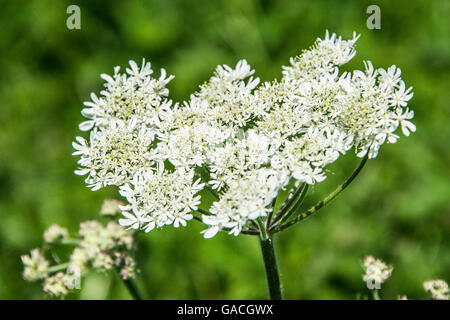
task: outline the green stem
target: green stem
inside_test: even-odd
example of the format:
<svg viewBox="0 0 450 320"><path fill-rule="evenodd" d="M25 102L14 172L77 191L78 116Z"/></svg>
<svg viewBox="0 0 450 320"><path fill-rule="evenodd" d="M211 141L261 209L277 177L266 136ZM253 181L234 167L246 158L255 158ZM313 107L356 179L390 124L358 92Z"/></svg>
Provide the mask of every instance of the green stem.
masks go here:
<svg viewBox="0 0 450 320"><path fill-rule="evenodd" d="M300 207L307 193L309 187L308 184L304 183L304 187L303 187L298 199L291 208L285 215L281 217L280 223L287 221L292 214Z"/></svg>
<svg viewBox="0 0 450 320"><path fill-rule="evenodd" d="M267 218L266 223L266 229L269 230L274 212L275 202L276 204L277 197L275 197L272 202L270 206L271 210Z"/></svg>
<svg viewBox="0 0 450 320"><path fill-rule="evenodd" d="M278 268L274 248L273 237L271 236L265 238L261 235L259 240L261 248L263 260L264 262L269 292L270 300L282 300L281 284L280 281Z"/></svg>
<svg viewBox="0 0 450 320"><path fill-rule="evenodd" d="M379 291L376 289L372 291L374 300L380 300Z"/></svg>
<svg viewBox="0 0 450 320"><path fill-rule="evenodd" d="M81 240L72 238L67 238L62 240L61 239L60 243L66 245L71 245L78 246L81 242Z"/></svg>
<svg viewBox="0 0 450 320"><path fill-rule="evenodd" d="M52 266L47 269L47 271L49 274L53 274L63 270L67 269L69 265L69 263L63 263L61 264Z"/></svg>
<svg viewBox="0 0 450 320"><path fill-rule="evenodd" d="M213 189L211 187L207 186L205 186L205 189L209 191L216 199L217 200L221 199L220 198L219 194Z"/></svg>
<svg viewBox="0 0 450 320"><path fill-rule="evenodd" d="M202 214L205 215L211 215L213 214L209 212L209 211L201 209L202 208L197 208L197 211Z"/></svg>
<svg viewBox="0 0 450 320"><path fill-rule="evenodd" d="M311 208L285 224L274 228L274 233L281 231L293 225L302 220L303 220L311 215L316 212L327 204L343 191L357 176L364 166L368 158L367 154L361 161L357 168L353 171L352 175L330 194L324 199Z"/></svg>
<svg viewBox="0 0 450 320"><path fill-rule="evenodd" d="M208 185L206 183L204 188L211 193L216 200L219 200L220 198L219 194L213 189ZM206 166L202 166L201 169L204 174L204 175L208 176L210 175L210 171L209 170ZM199 176L197 173L196 178L196 179L198 178L201 180L203 180L201 173Z"/></svg>
<svg viewBox="0 0 450 320"><path fill-rule="evenodd" d="M287 198L281 207L278 211L273 221L273 225L280 221L280 220L289 210L296 201L296 200L302 193L305 188L306 184L304 183L300 184L290 197Z"/></svg>
<svg viewBox="0 0 450 320"><path fill-rule="evenodd" d="M132 296L134 300L142 300L142 297L139 292L136 285L132 279L122 279L131 296Z"/></svg>

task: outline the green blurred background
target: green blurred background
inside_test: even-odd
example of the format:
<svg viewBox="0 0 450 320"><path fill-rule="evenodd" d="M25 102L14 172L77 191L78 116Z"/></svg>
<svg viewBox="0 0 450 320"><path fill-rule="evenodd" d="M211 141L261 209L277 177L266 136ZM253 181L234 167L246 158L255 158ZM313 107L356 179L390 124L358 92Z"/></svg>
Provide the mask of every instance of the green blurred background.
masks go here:
<svg viewBox="0 0 450 320"><path fill-rule="evenodd" d="M263 81L281 77L281 66L329 29L349 38L354 30L362 34L357 46L357 55L348 65L348 69L363 68L363 60L370 59L376 67L400 66L406 84L414 87L415 94L411 102L418 131L408 138L402 137L397 144L384 146L376 159L369 162L355 182L334 202L316 215L277 236L278 255L286 299L351 299L369 294L361 278L361 261L365 254L372 254L394 264L393 278L383 288L382 297L393 298L405 293L412 298L426 298L422 285L423 280L438 278L450 280L450 224L449 83L450 52L449 31L450 1L320 1L208 0L114 1L13 0L0 3L0 299L38 299L46 297L39 284L23 282L20 255L42 244L42 232L54 222L77 232L79 222L96 218L104 197L118 197L114 188L93 192L85 187L82 178L73 174L77 159L71 156L73 139L80 134L76 125L82 121L82 102L88 100L90 91L98 92L102 87L101 73L111 73L114 65L126 66L129 59L139 61L144 57L151 61L156 73L162 67L177 77L169 85L172 100L182 101L211 75L217 64L233 64L245 57ZM139 235L138 261L141 271L137 280L142 291L151 299L263 299L267 297L264 273L257 238L246 236L233 237L222 234L205 241L199 233L204 228L193 221L188 227L177 230L170 228ZM120 280L113 274L91 273L83 279L82 289L71 298L93 299L128 299L129 295ZM306 205L319 200L351 172L358 159L349 153L330 168L329 179L312 189ZM81 7L81 30L68 30L66 9L72 3ZM366 9L372 3L381 7L381 30L368 30Z"/></svg>

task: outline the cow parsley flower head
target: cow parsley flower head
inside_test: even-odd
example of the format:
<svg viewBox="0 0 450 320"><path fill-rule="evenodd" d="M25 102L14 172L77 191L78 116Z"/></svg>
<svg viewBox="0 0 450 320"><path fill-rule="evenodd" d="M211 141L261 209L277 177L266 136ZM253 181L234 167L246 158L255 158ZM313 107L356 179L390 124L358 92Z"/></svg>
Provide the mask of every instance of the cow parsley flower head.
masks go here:
<svg viewBox="0 0 450 320"><path fill-rule="evenodd" d="M401 70L395 66L376 69L370 61L364 62L364 71L341 72L340 67L355 57L358 34L347 40L327 32L323 39L317 39L313 47L290 59L290 66L283 66L281 80L261 83L246 60L241 60L233 67L222 65L217 67L213 76L184 102L173 104L168 98L169 93L166 86L173 76L167 77L163 68L160 78L154 78L150 64L144 61L141 68L133 61L123 74L117 66L112 76L104 75L105 89L98 95L93 94L82 113L88 120L79 125L81 129L89 131L89 139L77 137L73 145L76 155L80 156L77 174L86 175L86 183L94 190L110 185L116 185L128 204L120 207L124 217L118 223L128 228L150 230L168 225L179 226L194 218L208 226L203 235L210 238L223 229L234 235L255 231L255 223L266 222L266 228L272 230L293 213L306 186L322 182L326 177L326 166L334 162L342 155L353 149L357 156L365 159L376 157L383 143L394 143L399 139L398 130L407 136L416 129L411 120L414 114L407 105L413 94L401 78ZM280 190L296 186L299 190L288 189L288 202L281 211L287 217L275 217L271 226L274 205ZM200 197L207 192L215 198L211 204Z"/></svg>

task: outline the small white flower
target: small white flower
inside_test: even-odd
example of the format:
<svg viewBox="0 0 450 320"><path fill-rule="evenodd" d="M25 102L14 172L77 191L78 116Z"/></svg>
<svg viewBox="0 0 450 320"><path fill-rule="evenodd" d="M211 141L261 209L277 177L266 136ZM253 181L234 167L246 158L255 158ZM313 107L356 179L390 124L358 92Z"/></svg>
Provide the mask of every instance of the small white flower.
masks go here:
<svg viewBox="0 0 450 320"><path fill-rule="evenodd" d="M67 228L63 228L56 224L52 224L44 233L44 239L46 243L55 243L67 238L68 234Z"/></svg>
<svg viewBox="0 0 450 320"><path fill-rule="evenodd" d="M135 216L135 215L125 211L122 213L125 218L122 218L118 221L120 225L126 227L130 229L139 229L141 225L140 219Z"/></svg>
<svg viewBox="0 0 450 320"><path fill-rule="evenodd" d="M400 108L396 108L396 115L397 117L395 121L396 121L397 125L400 124L401 128L402 131L405 136L409 136L410 132L410 131L415 132L416 130L416 126L411 122L407 120L414 118L414 113L413 111L409 111L409 109L404 110Z"/></svg>
<svg viewBox="0 0 450 320"><path fill-rule="evenodd" d="M389 99L390 104L393 106L399 106L404 107L406 106L408 101L413 97L412 87L408 88L405 92L405 83L402 81L400 81L399 84L393 94Z"/></svg>
<svg viewBox="0 0 450 320"><path fill-rule="evenodd" d="M220 226L218 225L214 225L210 227L209 228L202 231L201 232L203 235L205 239L209 239L215 236L220 230Z"/></svg>
<svg viewBox="0 0 450 320"><path fill-rule="evenodd" d="M39 249L33 249L30 253L30 255L24 255L20 257L24 266L24 270L23 275L24 279L28 281L35 281L40 280L46 277L48 271L49 263L44 257Z"/></svg>
<svg viewBox="0 0 450 320"><path fill-rule="evenodd" d="M70 280L68 275L62 272L59 272L54 275L47 277L44 282L43 290L51 296L54 297L58 297L66 295L69 293L69 289L67 285Z"/></svg>
<svg viewBox="0 0 450 320"><path fill-rule="evenodd" d="M374 281L375 283L382 284L391 277L393 271L393 267L387 265L383 260L377 259L372 256L366 256L363 261L363 265L365 269L365 274L363 275L363 279L365 282L370 281Z"/></svg>

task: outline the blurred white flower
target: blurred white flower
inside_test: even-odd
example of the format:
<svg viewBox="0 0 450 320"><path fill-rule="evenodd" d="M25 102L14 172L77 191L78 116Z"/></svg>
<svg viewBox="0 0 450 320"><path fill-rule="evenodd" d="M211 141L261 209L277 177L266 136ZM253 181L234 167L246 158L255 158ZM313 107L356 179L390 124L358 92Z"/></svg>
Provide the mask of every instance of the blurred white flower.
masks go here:
<svg viewBox="0 0 450 320"><path fill-rule="evenodd" d="M57 225L53 225L44 232L45 245L43 249L48 255L52 256L55 264L51 265L49 261L45 258L40 249L33 249L29 255L23 255L22 260L24 267L23 278L28 281L37 281L42 283L44 291L52 297L58 298L67 295L70 291L80 288L80 283L83 272L90 267L99 271L107 271L114 268L121 276L125 280L135 277L136 273L133 253L135 248L132 234L115 222L109 222L106 226L97 221L87 221L80 224L79 237L69 237L67 230ZM64 244L75 246L68 261L60 262L59 252L52 250L54 245L66 238L70 241ZM116 207L118 202L112 201Z"/></svg>
<svg viewBox="0 0 450 320"><path fill-rule="evenodd" d="M100 214L106 216L114 216L120 214L121 212L120 206L126 205L122 202L122 201L114 199L105 199L102 203L100 211Z"/></svg>
<svg viewBox="0 0 450 320"><path fill-rule="evenodd" d="M449 286L448 285L446 281L442 280L429 280L431 281L426 281L423 283L424 289L432 295L433 299L438 300L449 300L450 296Z"/></svg>
<svg viewBox="0 0 450 320"><path fill-rule="evenodd" d="M25 280L30 281L35 281L43 279L47 275L49 263L44 257L39 249L33 249L29 255L22 255L21 258L24 268L23 276Z"/></svg>
<svg viewBox="0 0 450 320"><path fill-rule="evenodd" d="M382 284L391 277L393 270L393 266L388 266L385 262L380 259L377 259L372 256L367 256L364 258L363 265L365 270L365 274L363 276L363 281L367 282L371 281L377 284Z"/></svg>
<svg viewBox="0 0 450 320"><path fill-rule="evenodd" d="M68 294L70 289L68 288L67 284L71 281L70 276L62 272L59 272L54 275L50 276L45 279L43 287L43 291L47 293L52 297L59 297L64 296Z"/></svg>
<svg viewBox="0 0 450 320"><path fill-rule="evenodd" d="M56 224L52 224L44 233L44 238L45 242L50 243L55 243L67 238L68 234L67 228L63 228Z"/></svg>

